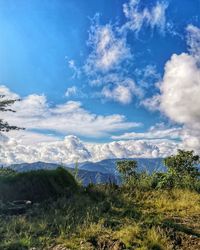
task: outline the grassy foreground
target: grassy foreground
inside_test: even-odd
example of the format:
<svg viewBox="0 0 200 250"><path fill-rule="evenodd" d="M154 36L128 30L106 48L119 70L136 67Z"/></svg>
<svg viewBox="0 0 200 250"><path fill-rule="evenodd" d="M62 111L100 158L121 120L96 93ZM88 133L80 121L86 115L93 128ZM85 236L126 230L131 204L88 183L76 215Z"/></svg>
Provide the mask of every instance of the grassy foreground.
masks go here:
<svg viewBox="0 0 200 250"><path fill-rule="evenodd" d="M69 188L75 186L72 180L63 194L39 203L34 203L26 212L20 215L12 215L0 214L0 249L4 250L43 249L51 249L58 250L75 249L79 250L106 249L116 250L125 249L149 250L174 249L200 249L200 197L199 193L185 189L178 189L164 190L144 187L129 187L125 186L119 187L115 185L91 185L86 188L81 187L77 188L72 192L69 192ZM47 181L48 185L56 187L56 182L62 183L61 178L51 177L51 184Z"/></svg>

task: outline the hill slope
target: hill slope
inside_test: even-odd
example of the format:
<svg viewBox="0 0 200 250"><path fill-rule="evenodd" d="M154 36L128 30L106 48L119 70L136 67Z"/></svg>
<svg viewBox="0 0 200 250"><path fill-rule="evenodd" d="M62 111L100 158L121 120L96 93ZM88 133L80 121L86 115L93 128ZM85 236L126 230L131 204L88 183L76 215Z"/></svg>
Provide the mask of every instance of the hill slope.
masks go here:
<svg viewBox="0 0 200 250"><path fill-rule="evenodd" d="M77 190L78 186L74 178L71 173L62 168L58 168L54 170L42 170L19 173L13 172L6 174L0 172L0 201L26 200L37 201L41 201L45 199L65 194L69 194Z"/></svg>
<svg viewBox="0 0 200 250"><path fill-rule="evenodd" d="M101 168L97 168L91 169L93 168L87 169L87 164L82 164L84 165L80 165L80 167L78 170L77 177L82 183L85 186L89 184L90 183L108 183L110 182L119 183L119 176L116 174L112 173L112 171L105 171L101 172ZM48 170L52 170L58 168L59 166L58 164L41 162L36 162L34 163L29 163L15 164L8 166L12 169L18 172L26 172L31 171L44 169ZM70 167L65 167L68 171L74 174L75 171L72 164Z"/></svg>

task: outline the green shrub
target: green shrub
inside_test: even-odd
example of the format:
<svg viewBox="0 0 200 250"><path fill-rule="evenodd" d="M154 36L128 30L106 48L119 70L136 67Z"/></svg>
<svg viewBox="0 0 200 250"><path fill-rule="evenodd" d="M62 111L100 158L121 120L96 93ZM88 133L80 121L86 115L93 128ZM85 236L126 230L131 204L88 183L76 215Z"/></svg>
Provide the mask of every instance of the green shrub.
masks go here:
<svg viewBox="0 0 200 250"><path fill-rule="evenodd" d="M45 199L65 194L69 194L77 189L77 184L73 176L67 171L63 168L60 167L54 170L40 170L21 173L16 173L12 175L8 174L9 175L0 176L0 200L4 201L21 200L41 201Z"/></svg>

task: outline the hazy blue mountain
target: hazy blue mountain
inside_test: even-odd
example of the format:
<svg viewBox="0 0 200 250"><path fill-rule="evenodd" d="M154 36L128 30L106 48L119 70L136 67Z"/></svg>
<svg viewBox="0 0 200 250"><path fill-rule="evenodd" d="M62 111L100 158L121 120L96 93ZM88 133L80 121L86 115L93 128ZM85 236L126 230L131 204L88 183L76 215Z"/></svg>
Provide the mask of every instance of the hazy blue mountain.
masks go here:
<svg viewBox="0 0 200 250"><path fill-rule="evenodd" d="M116 169L116 162L124 159L107 159L99 162L84 162L78 164L78 176L82 181L84 185L91 183L103 183L112 182L119 183L120 179L118 173ZM132 158L137 161L138 165L138 171L148 171L150 174L154 171L165 171L165 167L164 167L162 158ZM30 163L14 164L10 166L13 169L20 172L35 170L44 169L54 169L61 165L53 163L37 162L34 163ZM64 167L70 171L74 171L75 164L69 164Z"/></svg>
<svg viewBox="0 0 200 250"><path fill-rule="evenodd" d="M89 171L99 171L102 173L104 173L117 174L116 167L116 162L120 160L125 160L123 159L107 159L99 162L84 162L79 164L79 169L83 169ZM138 170L141 171L146 171L150 173L151 173L154 171L160 171L162 172L166 170L163 164L163 159L161 158L132 158L132 160L136 160L138 165Z"/></svg>
<svg viewBox="0 0 200 250"><path fill-rule="evenodd" d="M83 162L78 164L78 169L81 170L85 170L95 172L106 173L110 174L119 175L118 174L116 170L116 162L125 159L107 159L97 162ZM151 173L154 171L165 171L165 168L163 164L163 159L161 158L132 158L130 159L137 161L139 171L149 171L147 172ZM59 166L59 164L52 163L38 162L34 162L36 163L32 163L28 164L29 163L15 164L11 165L13 169L15 169L18 171L26 171L42 169L53 169ZM74 168L76 164L66 164L65 167L70 168Z"/></svg>
<svg viewBox="0 0 200 250"><path fill-rule="evenodd" d="M111 173L104 173L99 171L95 171L82 169L78 169L78 179L84 184L82 185L87 185L90 183L110 183L108 182L116 183L116 184L120 182L120 179L118 175L115 175ZM59 164L50 163L40 162L36 162L34 163L29 163L15 164L8 166L11 168L16 171L21 172L25 172L34 170L49 169L54 169L60 166ZM64 167L69 171L73 173L75 173L74 167L73 169L71 164L71 167L67 166Z"/></svg>

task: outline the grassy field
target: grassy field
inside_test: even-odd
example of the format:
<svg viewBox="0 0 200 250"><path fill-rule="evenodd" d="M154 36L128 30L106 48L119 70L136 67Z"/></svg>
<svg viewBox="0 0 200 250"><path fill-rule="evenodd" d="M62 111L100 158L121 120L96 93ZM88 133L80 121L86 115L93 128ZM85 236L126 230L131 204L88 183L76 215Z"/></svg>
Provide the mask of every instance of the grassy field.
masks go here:
<svg viewBox="0 0 200 250"><path fill-rule="evenodd" d="M43 249L53 249L58 250L75 249L79 250L106 249L116 250L125 249L149 250L174 249L182 249L186 250L193 249L200 249L200 194L195 191L187 189L160 189L132 187L126 186L119 187L115 185L91 185L87 187L76 186L73 177L65 174L67 186L58 196L59 191L58 184L63 186L63 179L60 179L59 171L65 170L55 170L55 172L48 172L45 189L43 185L43 191L47 190L45 197L56 192L53 191L57 189L57 195L43 201L39 200L34 202L25 212L19 215L1 214L0 219L0 249L4 250ZM37 184L44 178L44 172L31 173L37 175ZM7 200L0 204L5 207ZM51 185L51 192L46 188ZM30 173L25 173L30 177Z"/></svg>

